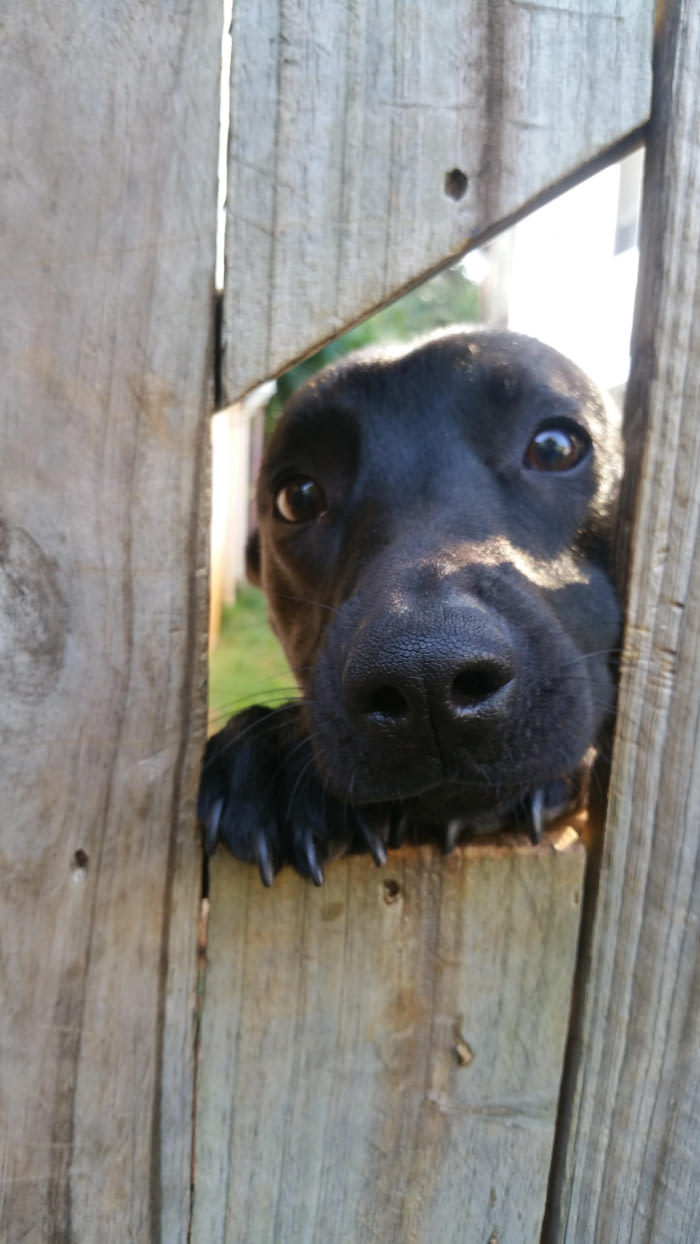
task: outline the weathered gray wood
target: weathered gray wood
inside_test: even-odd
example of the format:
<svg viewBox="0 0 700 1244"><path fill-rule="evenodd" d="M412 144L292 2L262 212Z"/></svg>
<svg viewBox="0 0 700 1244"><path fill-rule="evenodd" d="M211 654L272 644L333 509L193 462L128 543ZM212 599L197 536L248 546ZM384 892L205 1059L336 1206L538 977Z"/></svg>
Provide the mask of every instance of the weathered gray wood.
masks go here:
<svg viewBox="0 0 700 1244"><path fill-rule="evenodd" d="M697 556L700 522L700 108L696 77L700 56L700 9L694 0L668 0L662 8L644 196L640 279L627 419L635 513L623 673L609 807L568 1145L551 1239L575 1242L630 1241L640 1244L695 1244L700 1238L700 984L698 977L698 844L700 825L700 563Z"/></svg>
<svg viewBox="0 0 700 1244"><path fill-rule="evenodd" d="M378 0L279 0L261 5L244 0L234 5L225 318L226 347L224 377L230 400L349 325L517 211L643 123L648 117L654 0L466 0L440 0L439 4ZM469 178L465 196L455 201L445 190L446 175L457 168Z"/></svg>
<svg viewBox="0 0 700 1244"><path fill-rule="evenodd" d="M199 863L192 804L204 722L203 684L206 643L206 477L214 248L220 8L213 0L185 0L167 7L126 0L108 5L12 0L1 7L0 72L3 100L0 319L2 398L0 425L0 751L2 810L0 821L0 1239L6 1244L185 1241L188 1221L191 1148L193 1020Z"/></svg>
<svg viewBox="0 0 700 1244"><path fill-rule="evenodd" d="M503 845L473 845L445 858L429 847L394 852L381 872L364 856L331 864L324 888L318 891L287 871L265 892L254 869L220 855L213 861L207 980L199 1063L193 1244L312 1244L401 1240L401 1244L497 1240L517 1244L538 1239L544 1205L576 947L584 851L572 829L552 834L538 849L517 839Z"/></svg>

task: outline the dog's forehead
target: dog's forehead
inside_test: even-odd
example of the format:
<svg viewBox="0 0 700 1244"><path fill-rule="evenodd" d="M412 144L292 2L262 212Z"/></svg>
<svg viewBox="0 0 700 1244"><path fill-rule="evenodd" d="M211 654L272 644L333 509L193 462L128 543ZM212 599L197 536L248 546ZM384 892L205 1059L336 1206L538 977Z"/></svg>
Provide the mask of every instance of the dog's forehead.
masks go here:
<svg viewBox="0 0 700 1244"><path fill-rule="evenodd" d="M535 340L507 332L486 331L470 333L453 331L430 337L413 345L361 351L320 373L294 395L284 415L279 435L291 440L342 424L343 418L364 424L385 423L404 418L409 413L434 419L459 417L477 429L480 422L487 431L496 415L505 422L525 406L537 412L588 416L593 434L603 431L606 413L598 391L581 370L554 349Z"/></svg>

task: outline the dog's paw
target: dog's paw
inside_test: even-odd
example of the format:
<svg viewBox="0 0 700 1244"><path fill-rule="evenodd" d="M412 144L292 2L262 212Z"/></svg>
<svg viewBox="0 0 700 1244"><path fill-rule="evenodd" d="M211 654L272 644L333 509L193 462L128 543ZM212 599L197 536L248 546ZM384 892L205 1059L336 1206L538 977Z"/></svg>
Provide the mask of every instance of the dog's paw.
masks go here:
<svg viewBox="0 0 700 1244"><path fill-rule="evenodd" d="M263 883L269 887L285 859L279 827L276 786L279 763L278 728L272 710L255 706L233 717L223 729L208 741L204 757L197 804L198 817L204 828L204 846L208 855L212 855L220 841L238 858L257 863Z"/></svg>
<svg viewBox="0 0 700 1244"><path fill-rule="evenodd" d="M256 863L265 886L271 885L277 871L287 862L317 885L324 883L323 864L351 850L369 850L378 866L385 863L390 828L388 811L355 809L334 799L324 788L318 776L309 743L300 726L295 704L283 711L254 706L231 719L225 728L209 740L204 757L197 808L203 826L206 854L212 854L220 841L238 858Z"/></svg>

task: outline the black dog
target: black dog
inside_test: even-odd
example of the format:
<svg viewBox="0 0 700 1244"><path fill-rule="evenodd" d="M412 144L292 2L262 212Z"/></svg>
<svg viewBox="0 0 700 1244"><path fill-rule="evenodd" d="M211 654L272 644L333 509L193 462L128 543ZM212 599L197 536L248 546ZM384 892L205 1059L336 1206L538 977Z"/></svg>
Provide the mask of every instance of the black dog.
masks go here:
<svg viewBox="0 0 700 1244"><path fill-rule="evenodd" d="M409 828L416 837L441 833L448 849L461 834L483 833L520 820L537 840L544 825L577 801L588 752L614 699L608 658L619 632L619 609L606 567L621 461L620 435L601 395L577 367L549 347L516 334L458 331L436 336L392 353L355 355L322 373L294 394L268 446L258 487L259 530L249 544L249 574L267 594L270 616L302 691L301 700L280 710L252 708L234 718L207 746L198 806L209 852L222 839L238 857L256 861L266 885L285 861L320 885L323 861L347 849L369 848L379 864Z"/></svg>

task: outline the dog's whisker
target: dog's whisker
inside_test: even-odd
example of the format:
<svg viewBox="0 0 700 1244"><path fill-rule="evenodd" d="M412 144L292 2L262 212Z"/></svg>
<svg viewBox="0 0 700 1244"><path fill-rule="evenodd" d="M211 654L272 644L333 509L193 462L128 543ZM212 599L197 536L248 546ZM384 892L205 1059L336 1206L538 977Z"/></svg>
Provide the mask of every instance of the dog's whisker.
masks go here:
<svg viewBox="0 0 700 1244"><path fill-rule="evenodd" d="M260 633L266 631L269 626L267 618L261 617L262 618L248 619L236 618L226 624L223 634L225 634L227 640L235 640L239 634L249 635L256 632Z"/></svg>
<svg viewBox="0 0 700 1244"><path fill-rule="evenodd" d="M209 759L204 761L202 768L202 773L218 761L224 753L241 742L256 731L258 732L258 737L265 737L265 735L278 729L280 724L271 720L283 713L299 707L299 701L291 701L269 711L264 716L246 726L238 733L232 732L230 739L225 740Z"/></svg>
<svg viewBox="0 0 700 1244"><path fill-rule="evenodd" d="M611 662L619 656L622 650L605 648L588 652L581 653L573 660L567 663L567 668L583 663L590 660L597 659L602 657Z"/></svg>
<svg viewBox="0 0 700 1244"><path fill-rule="evenodd" d="M291 819L291 811L295 796L299 790L302 781L308 774L314 763L314 759L311 755L302 766L297 777L288 801L286 813L287 820Z"/></svg>
<svg viewBox="0 0 700 1244"><path fill-rule="evenodd" d="M250 695L255 695L261 698L269 695L276 696L283 694L299 695L299 687L296 679L288 676L282 681L281 675L273 674L268 678L257 680L252 690L243 694L233 695L230 700L220 701L220 706L223 708L230 704L240 703ZM236 689L232 687L232 691Z"/></svg>
<svg viewBox="0 0 700 1244"><path fill-rule="evenodd" d="M317 608L328 611L335 615L339 614L339 609L321 601L316 600L284 593L276 593L277 598L307 605L311 607Z"/></svg>
<svg viewBox="0 0 700 1244"><path fill-rule="evenodd" d="M289 750L285 752L283 763L287 762L295 755L304 748L312 746L314 739L320 737L318 732L313 732L300 738ZM310 757L313 761L314 756Z"/></svg>
<svg viewBox="0 0 700 1244"><path fill-rule="evenodd" d="M605 785L602 780L600 771L598 766L595 762L591 767L589 775L589 779L595 786L598 795L601 801L605 799L606 793ZM609 761L599 753L600 756L605 760L605 764L609 766Z"/></svg>
<svg viewBox="0 0 700 1244"><path fill-rule="evenodd" d="M240 711L258 705L265 708L274 707L279 707L292 702L300 703L298 688L289 687L274 695L269 693L265 695L257 694L246 695L237 700L210 710L208 715L210 723L219 720L224 720L228 721L230 717Z"/></svg>

